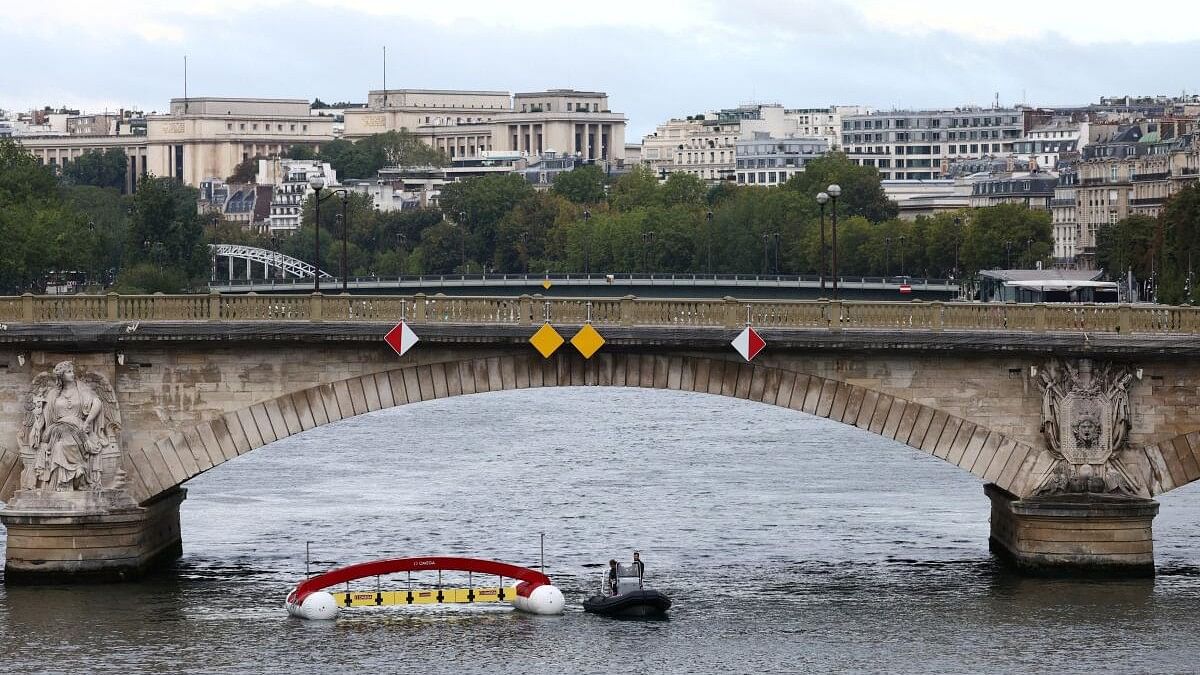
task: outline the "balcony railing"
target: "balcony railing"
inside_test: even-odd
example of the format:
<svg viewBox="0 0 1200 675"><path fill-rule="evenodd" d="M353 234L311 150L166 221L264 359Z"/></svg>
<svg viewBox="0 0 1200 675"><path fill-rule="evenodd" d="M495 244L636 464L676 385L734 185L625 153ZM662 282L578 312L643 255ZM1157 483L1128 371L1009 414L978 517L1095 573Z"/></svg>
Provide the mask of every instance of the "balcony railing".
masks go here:
<svg viewBox="0 0 1200 675"><path fill-rule="evenodd" d="M747 323L764 328L842 330L864 329L895 330L1107 333L1200 334L1200 308L1151 305L1105 304L1045 304L837 301L796 301L717 299L578 298L426 296L286 295L223 295L215 293L206 295L0 296L0 324L6 332L19 325L94 322L370 322L390 324L402 319L415 324L431 324L532 326L547 320L554 323L581 324L589 318L597 326L714 328L735 329Z"/></svg>

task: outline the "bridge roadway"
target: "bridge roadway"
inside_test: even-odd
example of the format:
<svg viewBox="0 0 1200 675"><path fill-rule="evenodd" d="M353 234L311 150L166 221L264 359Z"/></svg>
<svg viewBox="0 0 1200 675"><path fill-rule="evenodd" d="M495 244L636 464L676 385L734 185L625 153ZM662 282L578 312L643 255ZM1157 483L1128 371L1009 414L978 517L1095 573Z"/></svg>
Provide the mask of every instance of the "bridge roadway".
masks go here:
<svg viewBox="0 0 1200 675"><path fill-rule="evenodd" d="M826 278L823 291L820 277L778 275L632 274L556 274L435 275L400 277L365 277L346 280L347 291L352 294L411 294L419 292L454 295L507 296L523 293L565 297L573 296L606 297L621 295L686 298L730 296L759 299L816 299L832 297L832 280ZM961 288L954 280L895 277L839 277L839 297L846 299L881 300L953 300L959 297ZM244 279L216 280L209 284L210 290L223 293L268 293L277 294L310 293L315 288L312 278ZM339 293L343 287L340 279L322 278L321 288L324 293ZM901 283L907 281L911 291L907 294L900 294ZM548 290L543 285L547 279L552 283Z"/></svg>
<svg viewBox="0 0 1200 675"><path fill-rule="evenodd" d="M1029 570L1063 569L1141 574L1153 572L1151 525L1158 504L1151 498L1200 478L1200 310L1184 307L1105 305L988 305L971 303L504 297L262 295L110 296L0 297L0 499L8 502L0 517L8 530L7 581L134 577L181 550L177 513L187 480L265 444L358 414L441 397L544 386L635 386L732 396L785 407L876 433L953 464L986 484L992 504L990 543L998 554ZM30 444L26 423L57 390L51 370L68 360L121 427L97 459L104 490L88 493L47 491L31 470L38 447ZM1043 432L1051 408L1055 425L1075 429L1074 408L1042 392L1044 373L1069 373L1062 386L1089 396L1104 443L1124 428L1110 454L1078 466L1049 445ZM545 320L568 339L589 319L607 343L587 360L569 342L545 360L527 342ZM741 360L728 344L748 321L766 337L768 348L751 364ZM422 341L401 359L380 339L402 317ZM1066 462L1073 480L1096 476L1088 491L1057 484ZM1108 389L1096 394L1091 373Z"/></svg>

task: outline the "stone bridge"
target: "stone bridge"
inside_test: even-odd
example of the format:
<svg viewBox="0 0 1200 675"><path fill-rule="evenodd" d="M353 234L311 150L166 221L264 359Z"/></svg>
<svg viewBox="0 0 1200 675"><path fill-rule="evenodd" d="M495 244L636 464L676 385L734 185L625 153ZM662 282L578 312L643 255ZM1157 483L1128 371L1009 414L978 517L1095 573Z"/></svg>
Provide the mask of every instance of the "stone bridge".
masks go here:
<svg viewBox="0 0 1200 675"><path fill-rule="evenodd" d="M687 391L748 399L820 416L898 441L954 465L985 482L992 502L992 549L1029 570L1076 569L1141 574L1153 571L1151 524L1158 505L1151 498L1200 478L1200 312L1190 308L799 301L521 298L213 295L193 296L97 296L0 298L0 501L8 502L0 517L8 529L6 581L130 578L181 551L178 511L188 479L263 445L355 415L435 398L546 386L630 386ZM607 342L589 359L568 343L545 359L527 341L546 320L568 340L588 319ZM746 363L728 344L749 320L769 344L753 363ZM381 338L402 317L422 339L405 357L397 357Z"/></svg>

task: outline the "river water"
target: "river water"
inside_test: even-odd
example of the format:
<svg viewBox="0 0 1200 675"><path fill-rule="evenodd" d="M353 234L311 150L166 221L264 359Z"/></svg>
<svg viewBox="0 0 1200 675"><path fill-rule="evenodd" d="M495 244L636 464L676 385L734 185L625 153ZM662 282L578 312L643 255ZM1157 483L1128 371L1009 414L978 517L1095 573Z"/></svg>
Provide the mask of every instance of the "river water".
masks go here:
<svg viewBox="0 0 1200 675"><path fill-rule="evenodd" d="M1163 498L1156 525L1157 579L1121 582L1031 580L1007 574L987 553L988 505L980 482L959 469L871 434L785 409L715 396L634 389L570 388L493 393L420 403L343 421L257 450L192 481L182 511L185 555L174 567L142 583L93 587L0 588L0 673L53 672L314 672L644 673L892 671L929 672L1131 672L1195 670L1200 650L1191 630L1200 601L1200 493L1187 487ZM385 556L458 554L536 566L540 531L546 533L546 570L566 593L569 611L560 617L529 617L500 606L351 609L334 622L306 622L288 617L280 604L289 587L303 577L305 541L311 541L314 569ZM596 585L608 558L628 559L634 547L643 551L649 581L676 602L668 622L613 621L581 613L580 602Z"/></svg>

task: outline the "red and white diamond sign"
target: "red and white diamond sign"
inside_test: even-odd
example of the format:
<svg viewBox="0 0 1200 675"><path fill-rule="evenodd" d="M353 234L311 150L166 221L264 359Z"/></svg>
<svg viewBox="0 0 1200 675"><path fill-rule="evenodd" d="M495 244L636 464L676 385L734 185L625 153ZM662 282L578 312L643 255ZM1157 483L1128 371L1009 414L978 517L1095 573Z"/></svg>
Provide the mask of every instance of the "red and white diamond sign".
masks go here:
<svg viewBox="0 0 1200 675"><path fill-rule="evenodd" d="M766 344L765 340L752 328L748 326L730 343L746 361L751 361L765 348Z"/></svg>
<svg viewBox="0 0 1200 675"><path fill-rule="evenodd" d="M393 348L399 356L402 356L409 350L419 341L419 337L409 328L405 322L401 322L387 333L384 339L387 344Z"/></svg>

